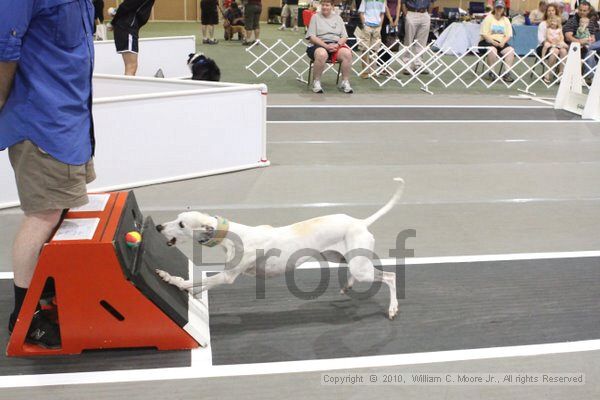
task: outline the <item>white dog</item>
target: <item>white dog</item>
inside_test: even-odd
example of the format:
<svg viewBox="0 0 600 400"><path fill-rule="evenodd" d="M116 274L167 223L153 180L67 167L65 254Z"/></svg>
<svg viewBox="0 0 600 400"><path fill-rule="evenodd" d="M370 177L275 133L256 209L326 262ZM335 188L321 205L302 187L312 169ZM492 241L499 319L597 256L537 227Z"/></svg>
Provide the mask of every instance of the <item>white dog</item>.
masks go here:
<svg viewBox="0 0 600 400"><path fill-rule="evenodd" d="M374 237L368 230L369 226L393 208L403 194L404 182L401 178L395 178L399 183L398 189L388 203L367 219L357 219L344 214L338 214L319 217L282 227L260 226L248 226L228 221L221 217L212 216L198 212L186 212L179 214L178 219L157 226L158 231L166 237L170 246L182 240L196 237L199 243L208 246L221 245L227 253L225 271L209 277L196 284L190 280L172 276L165 271L157 270L162 279L182 290L186 290L194 294L194 288L199 288L200 292L221 284L232 284L240 274L269 277L284 274L287 268L294 268L303 263L315 259L314 254L318 252L329 261L345 262L343 256L354 249L365 249L372 252L374 248ZM396 296L395 273L381 271L374 268L372 261L362 252L360 256L352 257L348 263L349 274L346 286L340 292L345 293L353 284L355 280L367 282L381 281L390 288L390 303L388 313L389 318L393 319L399 310ZM302 249L309 249L313 254L298 258L291 255ZM297 259L292 265L287 261ZM332 255L337 255L336 260L332 259Z"/></svg>

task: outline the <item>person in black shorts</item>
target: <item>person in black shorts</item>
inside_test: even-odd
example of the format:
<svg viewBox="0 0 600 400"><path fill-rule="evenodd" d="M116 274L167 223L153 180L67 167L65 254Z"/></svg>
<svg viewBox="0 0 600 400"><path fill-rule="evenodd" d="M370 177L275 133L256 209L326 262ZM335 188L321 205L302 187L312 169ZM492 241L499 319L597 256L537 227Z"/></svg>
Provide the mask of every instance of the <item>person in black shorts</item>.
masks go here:
<svg viewBox="0 0 600 400"><path fill-rule="evenodd" d="M214 26L218 24L219 20L218 11L219 3L218 5L218 0L201 0L200 4L201 16L201 26L203 42L205 44L217 44L218 42L214 37Z"/></svg>
<svg viewBox="0 0 600 400"><path fill-rule="evenodd" d="M125 75L135 76L138 65L138 47L139 31L147 22L150 16L155 0L125 0L118 8L109 28L113 30L116 49L118 53L122 54L125 66Z"/></svg>
<svg viewBox="0 0 600 400"><path fill-rule="evenodd" d="M95 23L95 27L96 31L95 32L96 40L107 40L107 34L106 27L104 24L104 0L93 0L94 11L95 17L94 16Z"/></svg>

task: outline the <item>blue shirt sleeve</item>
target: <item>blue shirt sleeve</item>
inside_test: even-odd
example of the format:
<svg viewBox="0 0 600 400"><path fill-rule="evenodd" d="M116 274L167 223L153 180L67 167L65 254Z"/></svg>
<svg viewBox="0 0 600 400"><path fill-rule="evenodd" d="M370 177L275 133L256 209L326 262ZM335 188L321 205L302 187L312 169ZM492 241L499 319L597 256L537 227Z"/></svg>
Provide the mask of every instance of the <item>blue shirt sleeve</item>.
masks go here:
<svg viewBox="0 0 600 400"><path fill-rule="evenodd" d="M0 3L0 37L0 61L18 61L20 58L22 39L28 29L33 13L35 0L1 0Z"/></svg>

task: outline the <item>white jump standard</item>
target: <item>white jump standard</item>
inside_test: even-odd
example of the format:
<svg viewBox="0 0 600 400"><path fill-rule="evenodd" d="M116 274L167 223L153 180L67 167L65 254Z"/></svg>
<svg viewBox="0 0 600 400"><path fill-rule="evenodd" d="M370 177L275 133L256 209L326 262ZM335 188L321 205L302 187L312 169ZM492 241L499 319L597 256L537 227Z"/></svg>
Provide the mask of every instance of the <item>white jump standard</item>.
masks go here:
<svg viewBox="0 0 600 400"><path fill-rule="evenodd" d="M178 218L157 226L158 231L166 237L169 245L174 245L178 242L195 236L200 244L211 246L221 245L227 253L225 271L204 279L198 283L174 276L162 270L155 270L163 280L193 294L200 293L222 284L232 284L240 274L264 277L271 277L284 274L287 268L295 268L308 261L314 261L314 254L320 253L326 261L347 262L349 271L347 284L340 292L345 293L355 281L370 282L378 281L386 284L390 291L390 302L387 316L392 320L398 313L398 304L396 293L396 273L381 271L374 268L372 260L363 254L346 260L344 257L354 250L361 249L372 253L374 249L374 237L368 230L369 226L392 209L399 200L403 192L404 182L401 178L394 178L400 184L393 197L378 211L366 219L359 219L343 214L328 215L307 220L283 227L273 227L266 225L252 227L228 221L220 217L215 217L199 212L187 212L179 214ZM293 254L306 248L313 254L297 258Z"/></svg>

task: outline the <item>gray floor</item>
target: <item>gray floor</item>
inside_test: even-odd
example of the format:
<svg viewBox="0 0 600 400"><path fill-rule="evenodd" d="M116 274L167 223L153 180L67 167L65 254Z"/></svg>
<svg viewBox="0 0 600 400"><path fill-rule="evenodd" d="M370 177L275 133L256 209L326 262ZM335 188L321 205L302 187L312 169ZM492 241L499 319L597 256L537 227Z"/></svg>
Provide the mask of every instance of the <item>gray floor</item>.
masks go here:
<svg viewBox="0 0 600 400"><path fill-rule="evenodd" d="M572 123L551 118L552 123L427 123L275 124L268 125L268 155L273 165L267 168L135 189L143 212L158 222L171 218L188 207L221 214L241 223L281 225L318 215L339 212L365 217L385 203L394 190L392 176L403 176L407 182L405 194L400 205L372 227L379 257L387 257L399 231L410 228L416 229L417 237L409 241L417 257L454 255L599 250L600 244L597 228L600 224L600 125L596 123ZM193 380L177 382L115 384L33 389L4 390L8 398L80 398L86 396L97 398L129 397L133 398L186 398L196 395L205 398L281 398L283 389L291 391L289 397L330 398L388 398L401 392L408 398L598 398L600 385L596 381L599 376L598 353L586 353L461 362L424 366L385 368L380 370L501 370L536 371L555 368L562 371L586 371L589 383L582 387L444 388L413 387L409 389L385 388L323 389L318 383L318 374L311 373L280 376ZM268 97L270 104L385 104L540 105L532 102L484 96L376 96L330 97L281 95ZM14 209L0 212L3 229L0 254L7 256L20 216ZM579 292L579 298L592 312L599 299L596 290L589 297ZM375 312L380 316L386 300L380 298L361 312ZM588 331L574 319L571 332L574 336ZM541 285L560 286L558 278L549 276ZM0 259L0 271L10 271L8 256ZM535 283L516 279L516 287L527 287ZM589 282L597 282L597 276L590 269ZM445 284L431 279L430 285L440 288ZM587 315L583 325L598 322ZM183 248L188 256L197 258L190 248ZM541 307L552 305L550 298Z"/></svg>
<svg viewBox="0 0 600 400"><path fill-rule="evenodd" d="M436 109L432 112L430 108L416 107L401 109L379 108L375 107L356 109L330 108L324 107L316 109L312 108L302 108L288 107L283 109L277 108L269 110L267 116L270 121L347 121L376 120L380 121L391 120L407 120L412 121L433 120L437 121L444 120L499 120L503 119L518 120L576 120L580 117L566 111L549 109L494 108L484 109L458 108Z"/></svg>
<svg viewBox="0 0 600 400"><path fill-rule="evenodd" d="M193 379L173 381L58 386L24 389L0 390L0 395L5 394L8 400L30 400L34 398L69 400L79 400L83 398L104 399L155 399L186 400L193 399L220 400L259 399L263 400L300 399L348 399L352 400L375 399L381 400L398 399L488 400L595 399L600 398L600 388L595 382L600 374L600 351L590 352L469 361L353 370L352 373L403 373L492 372L573 372L585 373L587 384L579 386L518 386L496 387L466 386L348 386L334 387L320 385L321 372L264 375L259 377L252 375L233 378Z"/></svg>
<svg viewBox="0 0 600 400"><path fill-rule="evenodd" d="M338 269L331 269L331 276L322 275L320 269L296 271L294 278L277 278L266 281L264 298L257 298L256 291L261 282L248 277L240 278L234 286L213 289L210 293L212 352L214 365L241 364L428 352L600 339L600 258L463 263L442 265L419 265L406 267L406 298L401 300L399 317L391 322L385 318L390 294L385 286L374 295L361 299L339 295ZM306 294L317 290L322 278L328 288L314 299L306 300L293 295L288 288L295 285ZM359 283L355 288L363 294L370 286Z"/></svg>

